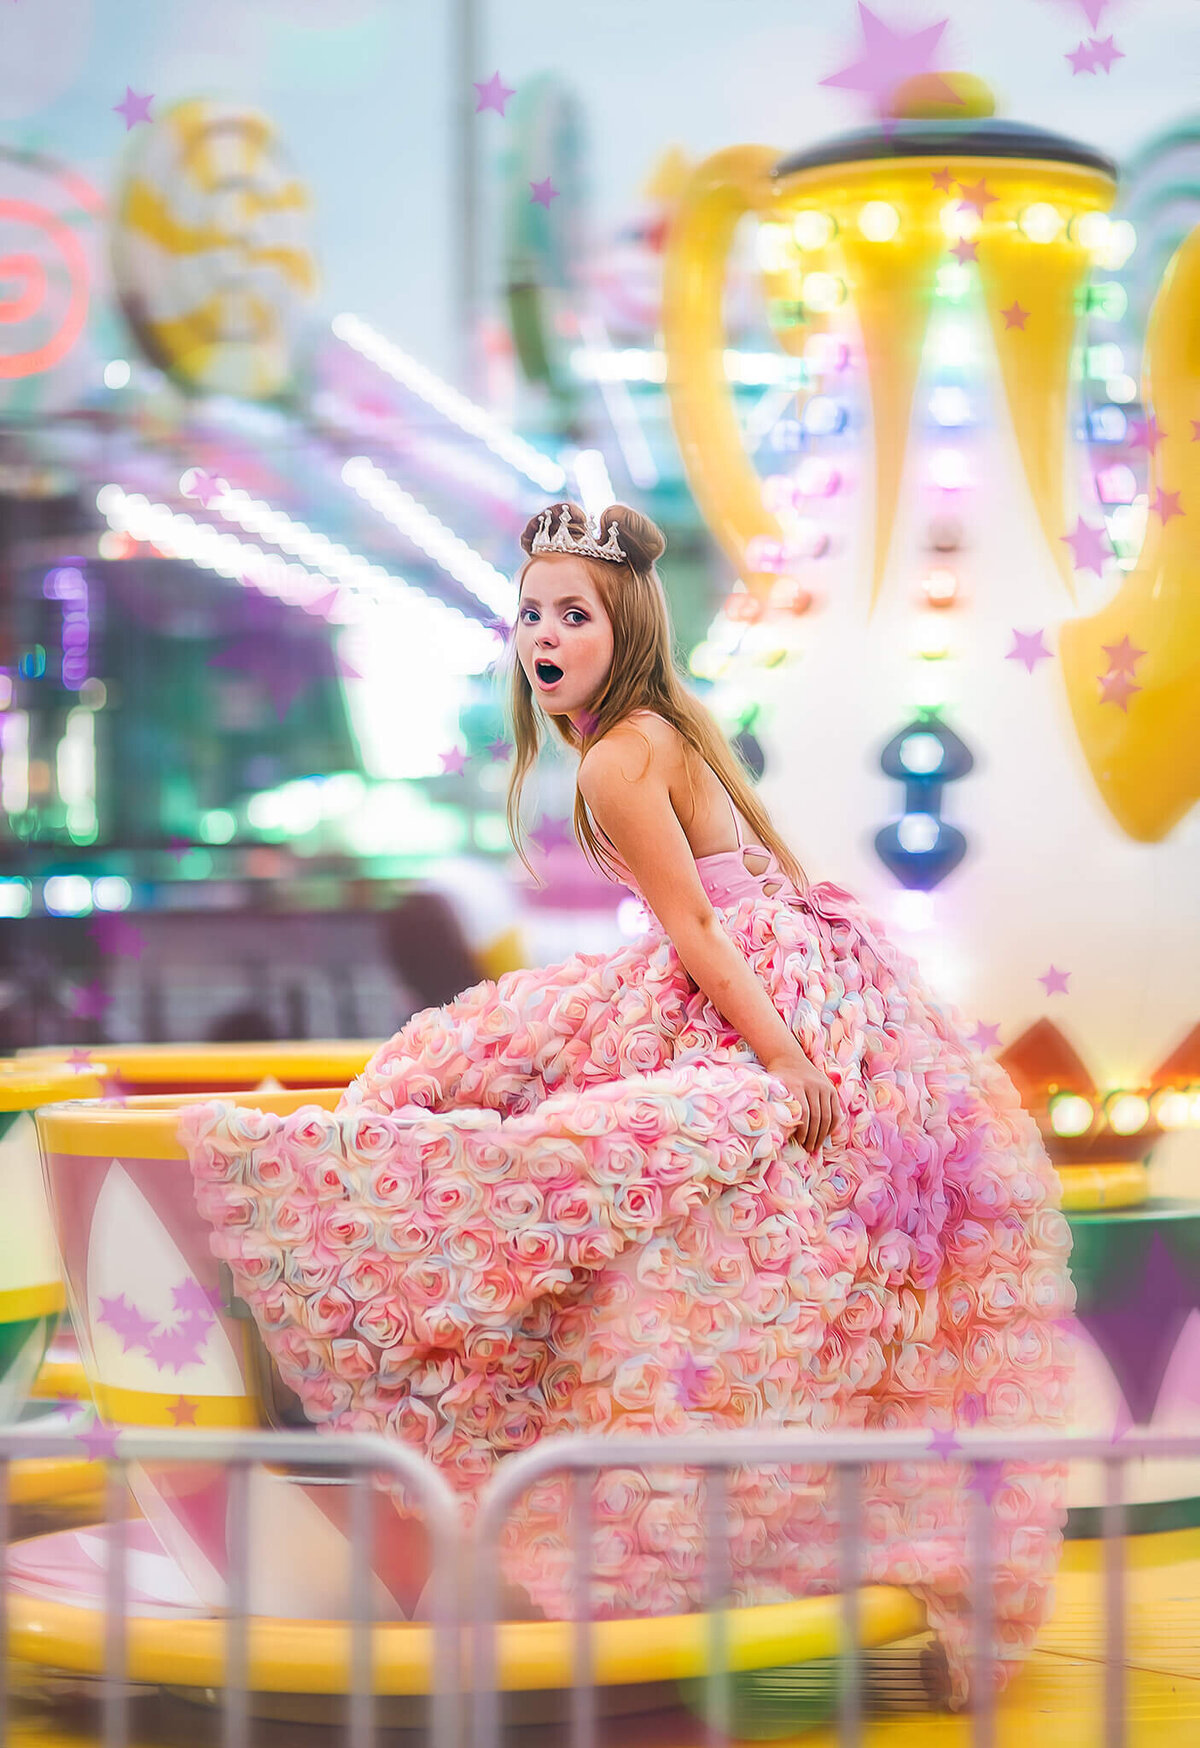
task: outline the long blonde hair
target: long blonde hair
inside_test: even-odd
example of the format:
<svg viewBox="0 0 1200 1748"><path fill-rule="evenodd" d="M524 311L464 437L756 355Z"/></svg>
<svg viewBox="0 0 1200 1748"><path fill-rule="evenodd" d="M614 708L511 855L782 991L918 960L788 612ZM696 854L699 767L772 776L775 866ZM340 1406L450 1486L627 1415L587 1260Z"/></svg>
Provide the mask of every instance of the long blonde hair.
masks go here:
<svg viewBox="0 0 1200 1748"><path fill-rule="evenodd" d="M803 868L771 822L726 737L707 709L686 687L676 666L672 629L665 594L654 564L665 549L665 538L654 523L626 505L613 504L599 518L602 540L615 520L626 563L580 557L594 583L613 630L613 656L603 691L594 703L586 734L578 732L568 715L543 712L535 704L530 683L516 654L515 628L509 646L509 711L515 754L507 792L506 817L514 848L528 871L537 878L525 852L519 805L524 783L542 748L542 716L546 716L561 740L580 755L638 708L653 711L675 726L685 745L685 766L692 800L700 761L711 767L760 845L773 852L784 872L803 889L808 883ZM617 864L597 837L577 786L572 820L576 837L588 858L601 869L618 878ZM570 502L570 530L576 540L589 528L585 512ZM542 513L531 516L521 537L522 549L529 555ZM563 505L553 505L552 524L557 527ZM517 577L518 591L531 558L527 557Z"/></svg>

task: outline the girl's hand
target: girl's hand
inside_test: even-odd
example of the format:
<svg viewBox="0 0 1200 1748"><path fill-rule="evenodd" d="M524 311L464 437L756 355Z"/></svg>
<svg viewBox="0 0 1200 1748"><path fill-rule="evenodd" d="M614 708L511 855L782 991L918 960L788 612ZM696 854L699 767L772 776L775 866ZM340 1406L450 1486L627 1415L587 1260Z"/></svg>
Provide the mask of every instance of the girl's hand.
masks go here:
<svg viewBox="0 0 1200 1748"><path fill-rule="evenodd" d="M798 1107L799 1112L795 1126L796 1135L806 1151L813 1152L822 1146L842 1116L840 1101L834 1084L802 1053L773 1059L764 1065L768 1072L783 1082L789 1096Z"/></svg>

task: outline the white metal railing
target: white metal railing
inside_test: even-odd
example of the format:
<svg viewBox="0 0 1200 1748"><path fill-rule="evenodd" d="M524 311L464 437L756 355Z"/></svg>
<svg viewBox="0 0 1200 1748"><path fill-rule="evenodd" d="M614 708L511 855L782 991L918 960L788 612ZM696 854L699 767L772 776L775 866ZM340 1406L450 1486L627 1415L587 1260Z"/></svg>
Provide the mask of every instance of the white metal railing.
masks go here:
<svg viewBox="0 0 1200 1748"><path fill-rule="evenodd" d="M842 1621L838 1716L839 1748L857 1748L863 1733L858 1605L861 1561L860 1476L867 1464L945 1462L946 1448L931 1449L929 1432L875 1433L754 1432L660 1437L575 1436L550 1438L501 1463L481 1496L474 1524L466 1529L455 1496L439 1471L407 1447L375 1436L273 1431L127 1430L108 1464L105 1519L109 1527L103 1694L103 1748L129 1748L126 1630L126 1467L129 1462L208 1462L230 1468L229 1601L225 1616L222 1748L249 1748L248 1626L249 1470L258 1463L350 1472L351 1666L345 1740L350 1748L374 1748L376 1733L370 1545L373 1473L401 1484L423 1510L431 1539L432 1679L426 1741L434 1748L499 1748L504 1723L496 1673L501 1531L511 1510L532 1483L559 1472L572 1475L573 1661L570 1712L570 1748L595 1748L598 1732L589 1598L592 1535L589 1480L607 1469L679 1466L705 1470L706 1610L711 1690L709 1743L728 1744L731 1707L726 1622L731 1587L724 1487L730 1470L759 1465L813 1466L836 1471ZM1200 1459L1200 1435L1131 1430L1120 1439L1031 1431L999 1434L973 1430L957 1435L951 1458L976 1470L990 1465L1098 1462L1104 1467L1104 1748L1126 1748L1123 1470L1130 1460ZM975 1487L971 1509L972 1607L975 1631L972 1724L974 1748L993 1748L995 1732L992 1520L988 1488ZM7 1550L7 1468L16 1457L79 1455L78 1434L28 1425L0 1430L0 1561ZM6 1739L6 1673L0 1658L0 1744ZM8 1640L4 1584L0 1582L0 1646ZM465 1594L459 1579L470 1569L472 1594Z"/></svg>

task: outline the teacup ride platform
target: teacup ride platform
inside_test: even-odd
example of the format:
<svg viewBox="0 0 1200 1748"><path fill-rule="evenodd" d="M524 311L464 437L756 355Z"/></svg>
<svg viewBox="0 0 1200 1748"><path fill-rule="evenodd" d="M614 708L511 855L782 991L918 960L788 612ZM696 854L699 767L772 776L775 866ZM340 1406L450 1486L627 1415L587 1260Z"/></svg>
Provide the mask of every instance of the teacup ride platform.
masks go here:
<svg viewBox="0 0 1200 1748"><path fill-rule="evenodd" d="M42 1108L38 1128L67 1290L90 1390L100 1418L110 1426L227 1428L298 1424L252 1323L208 1249L208 1228L195 1211L189 1162L176 1134L179 1110L196 1096L186 1093L77 1101ZM251 1471L248 1502L249 1676L256 1711L312 1720L317 1695L334 1705L350 1683L348 1614L351 1583L345 1481L274 1465ZM128 1463L128 1486L142 1516L125 1527L134 1575L127 1625L128 1677L201 1696L222 1685L230 1575L230 1472L214 1463ZM105 1524L30 1539L9 1551L10 1649L18 1660L40 1668L98 1677L104 1669ZM679 1701L675 1683L704 1677L711 1622L699 1614L598 1622L593 1627L599 1710L613 1715ZM421 1617L426 1584L402 1570L418 1539L382 1497L393 1526L372 1538L375 1690L392 1707L380 1717L401 1723L429 1690L432 1630ZM808 1663L823 1671L839 1645L841 1598L824 1596L729 1612L731 1666L743 1672ZM529 1723L566 1712L575 1627L569 1622L512 1620L498 1632L498 1682ZM857 1597L861 1644L877 1648L923 1631L923 1609L905 1590L871 1586ZM231 1101L284 1114L306 1106L334 1109L343 1088L221 1094ZM826 1673L816 1685L832 1705L834 1690Z"/></svg>

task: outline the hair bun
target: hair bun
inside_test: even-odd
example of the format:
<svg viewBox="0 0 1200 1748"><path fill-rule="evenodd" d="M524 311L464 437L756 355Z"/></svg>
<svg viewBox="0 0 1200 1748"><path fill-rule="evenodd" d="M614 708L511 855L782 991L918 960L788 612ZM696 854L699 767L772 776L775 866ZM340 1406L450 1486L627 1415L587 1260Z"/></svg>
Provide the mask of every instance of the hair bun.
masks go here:
<svg viewBox="0 0 1200 1748"><path fill-rule="evenodd" d="M601 542L607 537L611 523L616 522L618 529L618 540L632 566L639 571L648 571L665 551L666 541L661 529L650 519L628 506L619 503L610 505L598 518Z"/></svg>

